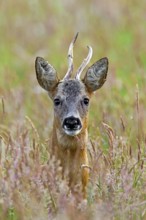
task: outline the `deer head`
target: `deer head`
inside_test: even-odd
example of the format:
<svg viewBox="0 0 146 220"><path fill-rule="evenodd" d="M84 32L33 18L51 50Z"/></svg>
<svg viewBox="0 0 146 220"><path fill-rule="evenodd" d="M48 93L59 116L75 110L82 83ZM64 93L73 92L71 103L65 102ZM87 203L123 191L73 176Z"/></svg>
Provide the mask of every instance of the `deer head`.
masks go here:
<svg viewBox="0 0 146 220"><path fill-rule="evenodd" d="M103 58L94 63L91 67L88 68L86 73L82 81L80 78L82 72L89 62L92 56L92 48L88 45L88 56L85 58L75 74L75 78L71 78L73 70L73 47L78 35L78 32L69 46L68 55L68 70L62 81L58 79L56 70L45 60L41 57L37 57L35 63L36 74L38 82L42 88L46 90L54 103L54 119L56 122L56 127L64 134L69 136L73 136L77 135L82 132L83 128L87 127L87 116L91 94L102 86L106 80L108 68L108 58Z"/></svg>

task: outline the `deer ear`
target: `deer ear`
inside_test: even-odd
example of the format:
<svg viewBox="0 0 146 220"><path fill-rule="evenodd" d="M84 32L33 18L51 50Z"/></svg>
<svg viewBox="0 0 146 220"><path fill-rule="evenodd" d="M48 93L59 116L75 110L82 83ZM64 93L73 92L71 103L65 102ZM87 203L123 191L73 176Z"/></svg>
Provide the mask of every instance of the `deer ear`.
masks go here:
<svg viewBox="0 0 146 220"><path fill-rule="evenodd" d="M88 87L86 88L91 92L92 92L98 89L103 85L106 80L108 68L108 60L107 58L103 58L101 59L95 63L90 67L88 69L85 76L83 82L84 80L84 84Z"/></svg>
<svg viewBox="0 0 146 220"><path fill-rule="evenodd" d="M52 91L56 86L58 83L57 73L56 71L47 61L40 57L37 57L35 62L35 66L36 74L38 82L42 88L48 91Z"/></svg>

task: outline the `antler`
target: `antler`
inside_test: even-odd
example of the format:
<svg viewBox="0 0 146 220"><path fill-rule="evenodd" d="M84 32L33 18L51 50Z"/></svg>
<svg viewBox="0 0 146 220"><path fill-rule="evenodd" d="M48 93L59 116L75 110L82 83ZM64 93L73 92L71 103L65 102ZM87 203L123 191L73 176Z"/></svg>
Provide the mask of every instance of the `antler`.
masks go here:
<svg viewBox="0 0 146 220"><path fill-rule="evenodd" d="M93 52L92 48L89 46L87 46L87 47L89 51L87 57L85 58L80 66L77 71L76 74L75 78L78 80L80 80L80 76L82 72L89 62L90 62Z"/></svg>
<svg viewBox="0 0 146 220"><path fill-rule="evenodd" d="M69 47L68 54L68 69L66 74L63 79L64 80L69 79L70 78L73 71L73 47L75 43L79 33L78 31L77 33L73 39Z"/></svg>

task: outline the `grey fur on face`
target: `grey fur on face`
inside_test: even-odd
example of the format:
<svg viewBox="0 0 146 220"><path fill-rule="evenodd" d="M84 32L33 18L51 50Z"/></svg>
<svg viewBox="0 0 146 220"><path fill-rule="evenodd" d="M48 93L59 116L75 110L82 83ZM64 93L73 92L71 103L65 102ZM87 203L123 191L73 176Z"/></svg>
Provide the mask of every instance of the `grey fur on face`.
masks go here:
<svg viewBox="0 0 146 220"><path fill-rule="evenodd" d="M63 95L67 98L76 99L76 97L84 93L84 94L86 93L85 89L85 85L80 81L73 79L71 79L67 81L64 81L58 85L58 90L57 95L63 94L61 95Z"/></svg>
<svg viewBox="0 0 146 220"><path fill-rule="evenodd" d="M54 104L54 109L55 117L57 117L62 125L65 118L73 116L71 117L82 119L87 115L88 109L88 105L85 105L84 102L84 98L88 98L88 97L85 85L82 82L75 79L70 79L70 80L59 83L57 89L54 99L58 99L60 100L60 104L56 106Z"/></svg>

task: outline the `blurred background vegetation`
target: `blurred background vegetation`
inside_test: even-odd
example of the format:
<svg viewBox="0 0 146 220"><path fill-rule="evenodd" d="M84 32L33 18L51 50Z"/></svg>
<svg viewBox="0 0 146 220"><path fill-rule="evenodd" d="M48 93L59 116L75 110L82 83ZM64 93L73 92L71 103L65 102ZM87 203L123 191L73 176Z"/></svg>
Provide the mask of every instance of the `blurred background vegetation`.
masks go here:
<svg viewBox="0 0 146 220"><path fill-rule="evenodd" d="M46 115L50 116L52 112L51 102L47 100L46 96L38 85L35 76L34 65L35 57L40 56L45 57L57 70L61 78L64 75L67 68L67 52L69 44L75 33L79 31L79 37L74 49L75 70L78 67L87 53L86 45L92 45L94 52L91 64L102 57L107 56L109 60L109 70L107 82L103 88L97 93L93 99L92 106L90 113L91 123L97 121L96 127L101 119L107 121L119 131L119 125L120 115L124 118L125 122L130 126L132 122L134 113L133 106L135 105L137 86L138 87L142 111L142 124L145 115L144 108L146 107L145 96L146 89L145 85L146 81L146 46L145 41L146 31L145 24L146 14L145 16L146 5L144 0L140 1L136 0L130 1L123 0L83 1L68 1L64 0L48 1L42 0L16 1L1 1L0 10L0 97L4 99L7 117L5 118L9 126L14 121L20 121L25 115L29 115L35 123L42 135L43 130L42 127L46 129L48 121L46 123Z"/></svg>
<svg viewBox="0 0 146 220"><path fill-rule="evenodd" d="M91 113L91 117L99 111L98 119L102 118L100 114L104 111L107 118L115 124L121 114L128 118L133 114L132 110L136 91L136 83L139 87L141 101L145 106L144 101L146 74L145 76L146 64L146 49L145 38L146 34L145 23L145 13L146 5L144 1L131 1L117 0L89 1L43 1L32 0L30 1L1 1L0 10L0 71L0 95L4 97L6 110L10 115L16 113L15 119L28 114L40 125L43 115L38 109L37 102L41 106L40 110L46 108L46 114L51 111L48 103L42 104L42 96L46 97L38 86L35 76L34 67L34 61L36 56L43 56L56 68L61 78L67 69L67 62L66 57L69 44L76 31L80 32L79 38L74 50L75 67L77 68L87 53L86 45L92 45L94 53L91 63L105 56L109 57L109 72L106 84L94 99L95 105ZM10 116L10 120L15 118Z"/></svg>
<svg viewBox="0 0 146 220"><path fill-rule="evenodd" d="M137 1L139 0L94 0L90 1L64 0L42 0L8 1L1 0L0 7L0 127L1 131L7 131L17 137L18 128L21 129L25 121L25 116L28 116L33 122L42 141L48 139L52 128L53 106L46 93L40 87L37 82L34 68L34 64L36 56L41 56L48 60L50 64L54 66L58 72L61 79L67 70L67 55L68 47L75 33L79 31L79 36L74 49L75 71L87 54L87 45L91 45L94 53L90 65L97 60L106 56L109 60L109 69L107 81L103 87L92 97L90 112L89 128L90 138L93 139L97 146L101 145L104 148L108 148L108 144L106 133L102 125L103 121L112 127L117 135L126 139L132 148L136 151L138 143L145 145L146 135L146 103L145 99L146 89L146 12L146 4L145 0Z"/></svg>

